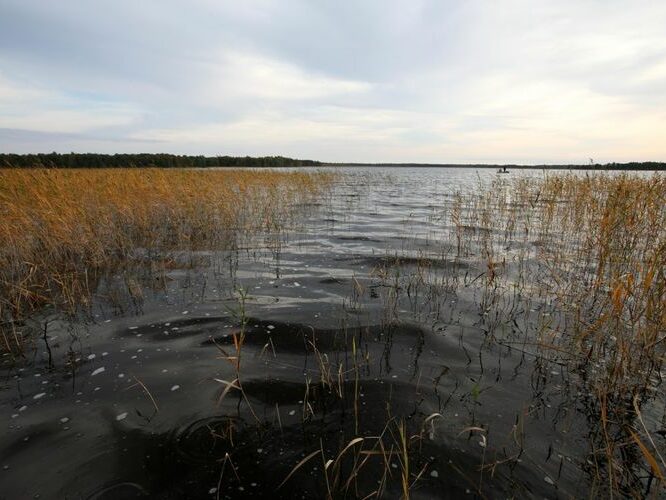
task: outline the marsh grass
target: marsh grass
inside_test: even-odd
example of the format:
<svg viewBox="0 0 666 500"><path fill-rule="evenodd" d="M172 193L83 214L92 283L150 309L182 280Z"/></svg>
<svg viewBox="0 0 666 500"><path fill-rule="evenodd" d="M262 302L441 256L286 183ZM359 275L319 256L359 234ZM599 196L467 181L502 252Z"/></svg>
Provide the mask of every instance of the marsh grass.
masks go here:
<svg viewBox="0 0 666 500"><path fill-rule="evenodd" d="M124 269L135 263L144 265L149 262L156 272L163 274L170 261L170 252L178 251L188 253L238 247L244 240L262 232L275 231L287 226L297 204L315 198L331 182L331 174L290 171L143 169L94 169L70 170L48 169L0 169L0 325L2 349L19 353L24 345L19 326L25 318L47 305L70 314L89 304L101 276ZM130 293L141 294L140 286L129 277L127 285Z"/></svg>
<svg viewBox="0 0 666 500"><path fill-rule="evenodd" d="M592 176L573 174L546 175L534 178L497 179L488 187L481 186L474 192L454 192L440 219L449 225L448 239L439 242L443 249L453 249L456 260L469 265L471 272L454 279L433 268L425 271L419 266L400 272L388 269L374 270L395 322L399 311L409 310L418 320L436 322L448 298L471 293L477 305L486 342L529 349L539 371L552 362L566 367L578 394L578 410L586 414L590 425L590 453L586 461L593 477L591 491L606 495L639 495L664 491L666 471L663 447L650 435L660 426L654 417L650 425L641 418L641 408L660 395L666 351L666 177L656 174L649 176L596 174ZM415 308L407 292L426 286L425 307Z"/></svg>
<svg viewBox="0 0 666 500"><path fill-rule="evenodd" d="M644 178L622 175L616 177L604 176L584 177L567 176L547 179L535 194L543 193L545 201L541 206L542 232L552 244L545 248L541 256L549 270L544 281L557 308L563 311L567 323L555 328L556 335L544 341L568 352L587 391L589 409L600 418L594 441L592 457L598 480L607 482L607 491L632 492L643 486L642 477L657 478L663 493L666 466L652 438L644 425L638 426L641 404L650 401L661 384L666 348L666 178L659 176ZM635 461L644 465L641 472L630 466Z"/></svg>

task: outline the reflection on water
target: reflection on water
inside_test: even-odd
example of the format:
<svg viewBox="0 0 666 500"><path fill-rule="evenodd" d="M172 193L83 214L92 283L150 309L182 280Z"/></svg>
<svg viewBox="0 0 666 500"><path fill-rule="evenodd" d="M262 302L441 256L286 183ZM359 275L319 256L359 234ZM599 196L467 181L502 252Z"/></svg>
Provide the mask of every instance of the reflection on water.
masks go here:
<svg viewBox="0 0 666 500"><path fill-rule="evenodd" d="M102 281L92 320L69 323L47 312L31 326L48 326L46 343L38 343L31 358L4 365L1 418L6 422L0 441L2 495L7 498L235 498L264 496L290 498L401 496L405 476L414 498L506 497L565 498L589 494L588 434L594 427L581 404L580 386L565 364L547 359L530 346L526 335L549 315L557 321L557 311L539 297L497 298L488 292L487 264L477 248L459 249L451 235L454 229L442 213L455 209L457 191L475 191L498 179L493 170L397 168L378 174L376 170L348 168L332 192L316 206L301 207L306 215L299 225L245 242L234 252L190 254L185 260L196 265L174 264L166 276L139 276L142 294L129 293L120 275ZM240 375L228 359L242 333L244 340ZM505 242L506 254L536 249L516 237ZM462 230L483 242L487 229L461 224ZM511 175L539 176L539 171L520 171ZM243 395L233 387L236 376L242 381ZM300 462L298 469L278 490L280 484ZM54 368L49 368L47 346L52 354Z"/></svg>

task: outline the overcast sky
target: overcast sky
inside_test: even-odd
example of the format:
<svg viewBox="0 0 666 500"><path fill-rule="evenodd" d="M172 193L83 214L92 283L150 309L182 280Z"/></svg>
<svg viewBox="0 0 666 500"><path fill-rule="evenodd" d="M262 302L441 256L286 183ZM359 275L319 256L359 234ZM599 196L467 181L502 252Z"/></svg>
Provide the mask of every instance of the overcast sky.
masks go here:
<svg viewBox="0 0 666 500"><path fill-rule="evenodd" d="M457 162L560 162L666 160L666 1L621 0L397 1L258 0L0 0L0 152L162 152L195 154L280 155L334 161Z"/></svg>

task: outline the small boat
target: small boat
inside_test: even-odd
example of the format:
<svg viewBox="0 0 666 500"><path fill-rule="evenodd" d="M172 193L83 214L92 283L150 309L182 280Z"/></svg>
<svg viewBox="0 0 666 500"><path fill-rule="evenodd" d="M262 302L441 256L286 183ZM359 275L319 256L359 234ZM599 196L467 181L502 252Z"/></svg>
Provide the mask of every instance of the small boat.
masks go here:
<svg viewBox="0 0 666 500"><path fill-rule="evenodd" d="M498 174L506 174L510 173L507 169L506 167L502 167L504 168L499 168L497 171Z"/></svg>

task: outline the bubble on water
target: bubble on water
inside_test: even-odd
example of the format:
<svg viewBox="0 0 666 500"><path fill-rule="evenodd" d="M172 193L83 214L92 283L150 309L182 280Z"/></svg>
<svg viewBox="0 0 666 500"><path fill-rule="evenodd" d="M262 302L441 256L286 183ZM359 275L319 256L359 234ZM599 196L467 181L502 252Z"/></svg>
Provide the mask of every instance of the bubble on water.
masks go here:
<svg viewBox="0 0 666 500"><path fill-rule="evenodd" d="M120 373L118 376L118 378L124 378L125 374L124 376L124 373Z"/></svg>
<svg viewBox="0 0 666 500"><path fill-rule="evenodd" d="M91 360L95 359L96 355L95 354L92 354L88 355L87 359L90 360Z"/></svg>
<svg viewBox="0 0 666 500"><path fill-rule="evenodd" d="M108 355L110 353L106 352L103 352L102 355L104 357Z"/></svg>
<svg viewBox="0 0 666 500"><path fill-rule="evenodd" d="M121 421L125 419L128 415L128 413L126 412L125 412L118 414L116 417L116 421Z"/></svg>
<svg viewBox="0 0 666 500"><path fill-rule="evenodd" d="M37 400L40 399L46 395L46 393L39 393L35 395L34 394L33 399Z"/></svg>
<svg viewBox="0 0 666 500"><path fill-rule="evenodd" d="M296 415L294 414L296 413L295 410L291 410L289 413L290 416Z"/></svg>
<svg viewBox="0 0 666 500"><path fill-rule="evenodd" d="M432 470L430 474L430 476L434 478L438 478L439 476L438 471L436 470Z"/></svg>
<svg viewBox="0 0 666 500"><path fill-rule="evenodd" d="M133 326L129 327L129 330L134 330L138 329L138 326Z"/></svg>
<svg viewBox="0 0 666 500"><path fill-rule="evenodd" d="M184 315L186 315L190 313L188 312L190 311L186 310L181 313Z"/></svg>
<svg viewBox="0 0 666 500"><path fill-rule="evenodd" d="M544 479L545 482L551 485L553 485L555 484L553 480L548 476L545 476Z"/></svg>
<svg viewBox="0 0 666 500"><path fill-rule="evenodd" d="M91 376L94 376L99 374L105 372L105 367L102 367L98 368L92 372Z"/></svg>
<svg viewBox="0 0 666 500"><path fill-rule="evenodd" d="M67 423L70 419L68 417L64 417L60 419L60 422L64 424L65 423Z"/></svg>
<svg viewBox="0 0 666 500"><path fill-rule="evenodd" d="M296 282L293 283L294 287L299 287L301 286L300 283Z"/></svg>
<svg viewBox="0 0 666 500"><path fill-rule="evenodd" d="M275 326L271 324L272 325L268 325L267 328L268 330L272 330L275 329Z"/></svg>
<svg viewBox="0 0 666 500"><path fill-rule="evenodd" d="M217 492L217 488L215 487L212 488L211 487L208 493L211 494L211 495L216 493Z"/></svg>
<svg viewBox="0 0 666 500"><path fill-rule="evenodd" d="M180 387L179 385L175 385L171 387L171 391L174 392L172 391L176 391L181 388Z"/></svg>

